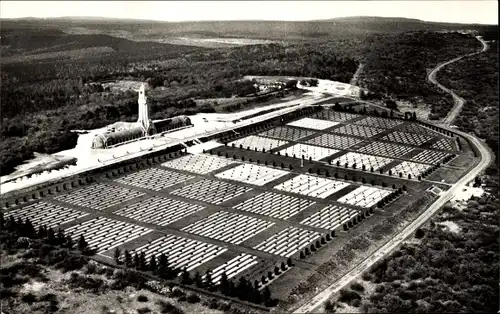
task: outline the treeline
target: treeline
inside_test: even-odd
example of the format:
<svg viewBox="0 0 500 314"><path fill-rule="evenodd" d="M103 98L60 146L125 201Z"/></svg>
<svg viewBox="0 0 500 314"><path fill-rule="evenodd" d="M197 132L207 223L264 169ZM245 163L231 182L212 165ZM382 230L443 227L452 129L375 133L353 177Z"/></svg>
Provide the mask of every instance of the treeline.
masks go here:
<svg viewBox="0 0 500 314"><path fill-rule="evenodd" d="M415 103L425 103L431 106L431 119L443 118L454 105L451 97L437 89L434 85L427 81L428 71L439 63L467 53L475 52L482 46L473 36L455 33L417 32L399 34L392 36L375 36L369 40L370 44L365 52L365 57L363 61L364 67L359 79L359 85L370 90L370 98L392 98L400 100L405 100Z"/></svg>
<svg viewBox="0 0 500 314"><path fill-rule="evenodd" d="M162 253L158 259L153 255L147 260L144 252L131 254L127 249L123 253L117 247L114 253L115 262L120 265L122 264L128 268L133 268L142 271L149 271L154 275L167 280L174 280L179 277L182 284L187 285L194 285L199 288L209 291L218 291L225 295L258 304L262 303L267 306L274 306L278 300L272 298L270 289L266 285L261 293L258 279L253 283L242 277L236 283L232 280L228 278L227 274L223 272L219 281L217 284L213 282L211 270L207 270L203 276L198 271L192 276L185 268L181 269L173 267L169 264L168 256ZM292 264L291 259L288 259L288 265Z"/></svg>
<svg viewBox="0 0 500 314"><path fill-rule="evenodd" d="M248 95L256 92L252 82L240 80L245 74L315 76L347 82L351 78L357 67L357 62L348 54L337 48L345 44L326 43L316 46L305 44L287 45L273 44L209 50L205 49L153 45L155 49L144 49L151 44L131 42L106 36L70 37L83 45L111 45L118 51L114 54L90 57L79 60L47 60L17 64L2 64L2 88L0 92L2 119L0 148L3 152L0 162L3 175L9 174L24 160L32 158L34 152L52 153L74 147L78 138L69 130L99 128L118 121L132 121L137 119L137 94L132 92L114 93L105 90L98 82L106 80L134 80L148 82L151 88L150 98L152 119L167 118L182 114L194 114L198 112L214 112L213 106L196 106L194 98L216 98ZM13 33L5 32L9 40L17 50L53 49L50 45L57 43L64 49L67 39L58 32L49 33L21 30ZM33 43L28 41L33 36Z"/></svg>

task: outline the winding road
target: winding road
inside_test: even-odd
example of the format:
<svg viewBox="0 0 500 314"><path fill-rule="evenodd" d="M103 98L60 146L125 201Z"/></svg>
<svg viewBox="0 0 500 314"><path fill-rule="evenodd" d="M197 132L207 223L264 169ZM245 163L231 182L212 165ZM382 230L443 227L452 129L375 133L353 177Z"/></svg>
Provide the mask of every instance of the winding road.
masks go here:
<svg viewBox="0 0 500 314"><path fill-rule="evenodd" d="M454 121L463 107L465 100L459 96L453 91L439 83L436 79L437 74L443 67L467 57L473 56L484 52L488 50L488 44L483 40L481 36L476 36L483 46L481 50L476 52L461 56L458 57L445 62L441 63L432 70L428 76L428 80L442 90L452 95L454 102L454 106L447 115L443 122L445 125L450 126Z"/></svg>
<svg viewBox="0 0 500 314"><path fill-rule="evenodd" d="M493 155L488 147L484 142L469 134L456 130L452 130L446 127L455 119L465 102L465 100L457 95L452 91L436 81L436 73L443 67L464 57L478 54L487 50L488 46L480 37L476 37L484 45L481 51L456 58L440 64L429 74L429 80L445 91L452 95L455 101L455 105L445 120L446 125L445 128L458 134L470 140L471 144L478 149L480 157L480 162L449 189L441 194L439 198L431 205L415 220L398 233L384 245L342 277L310 300L295 310L294 313L299 313L320 312L324 303L344 287L362 274L362 273L395 249L408 237L414 233L416 229L426 222L431 217L458 192L462 190L468 183L485 170L493 159Z"/></svg>

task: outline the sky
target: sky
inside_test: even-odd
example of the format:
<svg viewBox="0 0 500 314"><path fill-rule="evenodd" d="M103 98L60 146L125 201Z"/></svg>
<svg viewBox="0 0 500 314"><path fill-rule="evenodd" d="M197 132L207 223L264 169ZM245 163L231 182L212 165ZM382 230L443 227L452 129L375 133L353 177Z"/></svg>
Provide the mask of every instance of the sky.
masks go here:
<svg viewBox="0 0 500 314"><path fill-rule="evenodd" d="M467 1L417 1L413 0L407 1L400 0L384 1L157 1L9 1L1 0L0 5L0 17L5 18L32 17L58 17L75 16L125 18L167 21L240 20L275 20L298 21L350 16L373 16L414 18L429 21L464 23L498 24L498 1L483 0Z"/></svg>

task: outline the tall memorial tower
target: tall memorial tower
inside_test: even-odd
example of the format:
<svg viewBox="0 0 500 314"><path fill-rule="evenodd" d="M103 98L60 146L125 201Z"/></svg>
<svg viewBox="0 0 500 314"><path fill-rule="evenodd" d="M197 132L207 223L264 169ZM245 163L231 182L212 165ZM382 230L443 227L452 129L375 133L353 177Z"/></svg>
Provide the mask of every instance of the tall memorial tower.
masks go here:
<svg viewBox="0 0 500 314"><path fill-rule="evenodd" d="M149 112L147 102L147 98L145 95L145 87L143 83L139 89L138 103L139 107L138 114L138 119L137 123L141 125L144 130L145 134L149 134L150 125Z"/></svg>

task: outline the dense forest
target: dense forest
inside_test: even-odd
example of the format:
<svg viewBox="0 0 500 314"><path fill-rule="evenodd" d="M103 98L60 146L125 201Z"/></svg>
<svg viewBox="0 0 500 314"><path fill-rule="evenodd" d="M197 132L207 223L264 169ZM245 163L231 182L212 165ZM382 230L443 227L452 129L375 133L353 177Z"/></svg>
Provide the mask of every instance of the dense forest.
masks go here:
<svg viewBox="0 0 500 314"><path fill-rule="evenodd" d="M377 265L363 277L376 285L375 292L361 305L364 312L417 312L435 313L452 312L459 313L483 312L492 313L498 311L499 241L500 232L497 218L500 213L498 162L493 162L479 182L484 183L484 188L488 193L479 198L473 197L462 210L448 205L425 227L417 230L415 235L419 244L407 244ZM498 161L498 65L497 42L493 42L489 51L460 61L448 66L438 74L438 80L444 85L452 88L467 101L456 123L463 130L474 133L485 140L495 153ZM442 224L455 225L456 229L446 227Z"/></svg>
<svg viewBox="0 0 500 314"><path fill-rule="evenodd" d="M450 88L467 101L455 123L459 128L465 131L473 133L478 137L485 140L488 145L494 152L498 152L499 130L499 79L498 74L499 64L497 43L495 42L490 45L489 51L478 55L463 59L444 68L438 73L437 78L442 84Z"/></svg>
<svg viewBox="0 0 500 314"><path fill-rule="evenodd" d="M493 313L498 311L499 246L498 241L499 234L498 217L500 213L500 203L498 197L498 178L486 180L492 194L471 199L464 210L455 209L450 206L445 207L431 222L428 226L417 230L416 237L421 238L419 244L406 244L380 263L369 273L364 275L364 278L376 284L375 292L362 305L363 311L377 313L386 312L433 313L452 312L457 313ZM452 222L458 226L458 230L450 230L440 223Z"/></svg>
<svg viewBox="0 0 500 314"><path fill-rule="evenodd" d="M102 36L79 35L66 36L56 31L52 33L16 29L10 32L4 29L10 49L21 49L26 52L33 53L49 45L71 42L71 48L105 45L113 46L115 53L76 60L58 60L46 59L41 62L8 63L2 64L2 84L1 95L2 125L1 132L3 139L0 147L3 151L1 165L3 176L13 171L15 166L32 156L33 152L52 153L76 146L77 136L69 130L102 127L117 121L130 121L137 118L137 96L134 92L113 93L104 91L100 84L88 84L108 80L128 79L148 82L150 89L165 87L163 91L152 90L150 98L153 118L165 118L181 114L192 114L202 111L214 111L209 105L197 106L193 98L210 98L240 96L254 92L253 83L240 81L244 75L283 75L314 76L346 82L350 80L358 65L357 61L347 54L337 51L335 44L325 43L318 47L307 44L284 45L272 44L208 50L198 48L136 42Z"/></svg>
<svg viewBox="0 0 500 314"><path fill-rule="evenodd" d="M464 51L477 49L476 39L454 33L414 32L410 33L339 36L334 40L307 42L285 42L212 49L147 42L138 42L106 35L66 35L57 28L40 30L32 28L12 27L2 22L2 55L44 55L43 59L21 61L2 58L1 82L2 141L0 147L3 152L0 163L3 175L13 172L15 166L32 157L33 152L52 153L76 146L77 136L69 130L102 127L117 121L132 121L137 118L137 95L132 92L108 92L98 83L110 80L127 80L149 82L153 118L166 118L177 115L214 111L211 105L198 106L194 100L200 98L216 98L248 95L254 92L253 83L240 80L245 75L274 75L315 77L345 82L349 82L361 62L365 64L361 82L378 97L397 95L402 98L426 94L425 99L437 105L445 101L438 92L425 84L425 69ZM96 53L75 59L71 53L68 58L46 58L47 52L72 52L91 48L108 47L105 53Z"/></svg>
<svg viewBox="0 0 500 314"><path fill-rule="evenodd" d="M378 36L370 39L370 50L366 53L363 61L365 65L359 79L359 84L369 90L372 98L389 97L396 99L409 101L415 103L428 103L431 107L431 119L444 117L453 106L453 99L439 90L427 80L428 71L433 68L439 63L467 53L474 52L481 48L481 44L473 36L456 33L413 32L387 36Z"/></svg>

